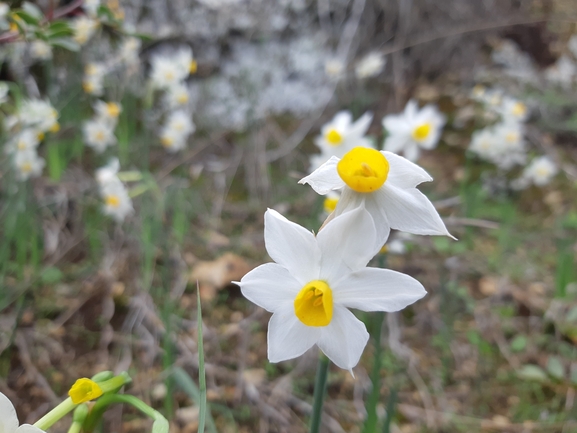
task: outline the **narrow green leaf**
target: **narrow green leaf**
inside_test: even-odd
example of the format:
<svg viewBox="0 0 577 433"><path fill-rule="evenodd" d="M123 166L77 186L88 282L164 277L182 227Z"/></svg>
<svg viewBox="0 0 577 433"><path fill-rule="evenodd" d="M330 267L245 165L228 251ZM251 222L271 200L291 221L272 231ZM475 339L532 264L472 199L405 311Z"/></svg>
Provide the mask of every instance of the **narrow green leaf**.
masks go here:
<svg viewBox="0 0 577 433"><path fill-rule="evenodd" d="M197 323L199 362L199 392L200 396L199 401L199 420L198 433L204 433L207 408L206 385L206 381L204 359L203 338L202 315L200 294L198 282L197 285Z"/></svg>
<svg viewBox="0 0 577 433"><path fill-rule="evenodd" d="M50 40L50 44L61 47L70 51L76 52L80 51L80 45L76 42L71 39L65 38L55 38Z"/></svg>

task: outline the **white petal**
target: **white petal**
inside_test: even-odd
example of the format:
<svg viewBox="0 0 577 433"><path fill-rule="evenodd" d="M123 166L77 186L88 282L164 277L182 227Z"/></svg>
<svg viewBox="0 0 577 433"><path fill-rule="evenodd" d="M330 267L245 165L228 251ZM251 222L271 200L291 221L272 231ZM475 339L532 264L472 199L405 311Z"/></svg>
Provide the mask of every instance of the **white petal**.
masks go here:
<svg viewBox="0 0 577 433"><path fill-rule="evenodd" d="M447 230L438 213L428 198L415 188L403 189L385 183L381 189L382 195L380 198L383 202L382 206L385 210L387 218L391 228L410 233L424 235L446 235L451 236Z"/></svg>
<svg viewBox="0 0 577 433"><path fill-rule="evenodd" d="M294 306L290 305L281 309L273 314L269 322L268 335L268 358L270 362L278 362L298 357L304 353L316 343L320 337L321 333L321 328L317 327L310 327L303 324L295 315L294 310Z"/></svg>
<svg viewBox="0 0 577 433"><path fill-rule="evenodd" d="M315 237L312 233L301 226L288 220L276 211L269 208L265 214L265 246L268 253L275 262L287 269L292 276L303 285L318 277L318 273L320 261L320 254Z"/></svg>
<svg viewBox="0 0 577 433"><path fill-rule="evenodd" d="M348 111L344 110L344 111L337 112L333 119L331 123L337 128L335 129L341 130L341 131L349 129L352 122L352 113Z"/></svg>
<svg viewBox="0 0 577 433"><path fill-rule="evenodd" d="M387 151L382 151L389 164L389 173L386 182L392 185L402 188L412 188L423 182L428 182L434 179L422 168L407 159Z"/></svg>
<svg viewBox="0 0 577 433"><path fill-rule="evenodd" d="M15 433L45 433L44 431L32 425L28 424L24 424L22 425L16 429Z"/></svg>
<svg viewBox="0 0 577 433"><path fill-rule="evenodd" d="M382 188L372 193L363 194L354 191L348 187L343 189L342 195L338 202L334 213L335 217L360 207L366 208L373 220L376 231L375 243L382 247L387 240L390 230L390 225L388 221L383 203L382 192Z"/></svg>
<svg viewBox="0 0 577 433"><path fill-rule="evenodd" d="M376 268L365 268L348 275L332 287L334 303L343 305L349 308L354 308L366 311L382 311L391 312L398 311L413 303L424 296L426 292L422 284L410 276L394 271Z"/></svg>
<svg viewBox="0 0 577 433"><path fill-rule="evenodd" d="M19 423L15 409L10 400L2 393L0 393L0 432L7 433L14 433L18 427Z"/></svg>
<svg viewBox="0 0 577 433"><path fill-rule="evenodd" d="M248 273L237 283L240 287L243 295L250 301L271 312L275 311L283 304L292 303L303 285L293 277L287 269L275 263L268 263L257 267Z"/></svg>
<svg viewBox="0 0 577 433"><path fill-rule="evenodd" d="M358 362L367 343L369 336L364 324L354 316L354 314L345 308L339 305L334 305L332 322L327 326L322 328L321 336L317 344L327 357L339 367L350 371Z"/></svg>
<svg viewBox="0 0 577 433"><path fill-rule="evenodd" d="M403 150L403 153L406 159L410 161L417 161L420 155L420 150L418 146L415 142L411 141L411 142L407 144Z"/></svg>
<svg viewBox="0 0 577 433"><path fill-rule="evenodd" d="M360 137L365 135L372 121L373 116L372 112L365 112L351 127L349 133L350 135Z"/></svg>
<svg viewBox="0 0 577 433"><path fill-rule="evenodd" d="M403 151L407 145L408 141L406 134L391 134L386 138L383 146L385 150L396 153Z"/></svg>
<svg viewBox="0 0 577 433"><path fill-rule="evenodd" d="M371 258L378 252L382 245L376 242L376 229L372 218L363 206L338 216L328 223L317 235L317 240L321 253L321 265L319 278L328 280L330 284L339 280L342 276L365 267Z"/></svg>
<svg viewBox="0 0 577 433"><path fill-rule="evenodd" d="M331 191L340 189L344 187L345 183L338 174L337 169L337 165L340 159L332 155L330 159L308 176L305 177L298 182L300 184L304 184L308 183L319 195L324 195Z"/></svg>

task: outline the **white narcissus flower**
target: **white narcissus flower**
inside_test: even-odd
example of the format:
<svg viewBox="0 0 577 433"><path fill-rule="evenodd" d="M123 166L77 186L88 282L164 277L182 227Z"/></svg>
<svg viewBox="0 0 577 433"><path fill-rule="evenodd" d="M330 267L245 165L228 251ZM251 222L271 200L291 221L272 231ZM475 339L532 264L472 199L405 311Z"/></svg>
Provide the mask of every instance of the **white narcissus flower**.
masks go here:
<svg viewBox="0 0 577 433"><path fill-rule="evenodd" d="M407 104L403 113L395 115L389 115L384 117L382 122L389 135L385 138L384 149L391 152L398 153L402 152L405 157L411 161L415 161L419 158L421 149L429 150L436 147L441 135L446 119L444 115L440 113L436 106L430 104L425 106L420 110L416 101L410 100Z"/></svg>
<svg viewBox="0 0 577 433"><path fill-rule="evenodd" d="M7 148L9 152L30 150L31 149L36 149L39 144L42 137L41 132L40 134L36 131L32 129L25 129L16 135L13 140L10 141Z"/></svg>
<svg viewBox="0 0 577 433"><path fill-rule="evenodd" d="M361 58L355 67L355 74L358 79L364 79L374 77L380 74L383 70L386 64L386 60L383 54L379 52L372 52Z"/></svg>
<svg viewBox="0 0 577 433"><path fill-rule="evenodd" d="M103 83L104 77L107 71L107 67L100 63L88 63L85 68L82 86L85 92L93 95L98 96L102 95L103 91Z"/></svg>
<svg viewBox="0 0 577 433"><path fill-rule="evenodd" d="M190 114L183 110L177 110L170 113L165 124L162 128L160 134L161 143L169 152L175 152L185 147L189 135L195 131L195 127Z"/></svg>
<svg viewBox="0 0 577 433"><path fill-rule="evenodd" d="M513 98L508 96L504 96L499 107L498 106L497 111L501 116L504 122L507 123L524 122L527 118L529 114L528 108L524 103Z"/></svg>
<svg viewBox="0 0 577 433"><path fill-rule="evenodd" d="M59 130L58 117L59 115L57 110L50 104L50 102L38 99L29 99L24 101L19 112L19 118L23 125L32 127L39 132L46 132L50 131L55 132Z"/></svg>
<svg viewBox="0 0 577 433"><path fill-rule="evenodd" d="M113 217L116 221L121 222L130 214L134 211L131 200L126 189L120 180L110 181L101 185L100 192L104 202L103 212L107 215Z"/></svg>
<svg viewBox="0 0 577 433"><path fill-rule="evenodd" d="M542 156L533 160L525 169L523 173L523 177L537 186L544 186L550 182L553 177L558 173L558 167L548 156Z"/></svg>
<svg viewBox="0 0 577 433"><path fill-rule="evenodd" d="M0 433L44 433L44 431L36 427L29 424L24 424L20 425L15 409L11 402L4 394L0 392Z"/></svg>
<svg viewBox="0 0 577 433"><path fill-rule="evenodd" d="M520 164L524 164L526 160L526 149L524 137L524 124L517 122L508 123L503 122L494 126L494 132L496 136L497 143L499 143L498 150L493 161L498 167L505 170L509 170L514 166Z"/></svg>
<svg viewBox="0 0 577 433"><path fill-rule="evenodd" d="M85 16L80 16L72 21L72 28L74 32L73 38L78 44L83 45L90 39L98 27L100 23L96 20Z"/></svg>
<svg viewBox="0 0 577 433"><path fill-rule="evenodd" d="M365 311L397 311L425 296L426 292L422 285L411 277L395 271L365 267L381 246L375 242L375 228L372 218L364 209L357 209L332 220L315 236L309 231L285 218L277 212L269 209L265 214L265 245L268 253L275 263L267 263L256 268L244 276L238 284L246 298L272 313L268 330L268 358L270 362L279 362L300 356L315 344L340 368L351 370L358 362L369 337L364 324L356 318L349 308Z"/></svg>
<svg viewBox="0 0 577 433"><path fill-rule="evenodd" d="M96 170L96 174L95 176L98 183L101 187L107 184L115 182L120 182L117 176L120 167L118 158L112 158L107 165L100 168Z"/></svg>
<svg viewBox="0 0 577 433"><path fill-rule="evenodd" d="M104 122L108 122L111 128L115 128L117 124L119 115L122 111L122 108L120 104L115 102L106 102L101 100L97 100L94 104L93 107L95 111L97 119L101 120Z"/></svg>
<svg viewBox="0 0 577 433"><path fill-rule="evenodd" d="M191 47L183 47L173 53L158 53L151 57L151 73L150 78L154 86L160 89L166 89L182 82L192 73L196 72L196 63L193 58Z"/></svg>
<svg viewBox="0 0 577 433"><path fill-rule="evenodd" d="M46 42L42 40L34 40L30 45L30 54L33 59L44 60L48 60L52 59L52 47Z"/></svg>
<svg viewBox="0 0 577 433"><path fill-rule="evenodd" d="M44 159L37 154L36 149L32 148L16 152L14 155L14 163L17 170L17 176L19 180L24 181L30 178L40 176L44 167L45 163Z"/></svg>
<svg viewBox="0 0 577 433"><path fill-rule="evenodd" d="M372 113L367 112L353 123L352 118L352 114L348 111L340 111L335 115L333 119L321 128L321 135L315 138L315 143L321 150L320 154L311 155L310 165L311 164L310 170L313 171L325 162L332 156L341 157L353 148L358 146L363 147L373 147L371 140L365 136L372 120Z"/></svg>
<svg viewBox="0 0 577 433"><path fill-rule="evenodd" d="M97 119L90 120L85 122L82 127L83 136L86 144L94 149L97 153L101 153L109 146L116 144L116 138L114 135L114 127L107 122L97 118Z"/></svg>
<svg viewBox="0 0 577 433"><path fill-rule="evenodd" d="M433 180L428 173L420 167L406 159L390 152L358 147L348 152L342 159L333 157L311 174L300 180L300 184L308 183L318 194L325 195L332 191L341 189L342 193L333 215L338 216L360 207L365 208L375 220L378 242L381 247L386 242L391 228L410 233L424 235L450 235L436 210L428 198L415 187L421 183Z"/></svg>
<svg viewBox="0 0 577 433"><path fill-rule="evenodd" d="M135 37L125 37L120 45L119 54L120 58L126 63L130 65L136 64L140 61L139 57L139 53L142 43L140 39Z"/></svg>
<svg viewBox="0 0 577 433"><path fill-rule="evenodd" d="M167 106L172 109L178 107L186 106L190 99L188 87L184 83L179 83L168 88L165 95L165 101Z"/></svg>

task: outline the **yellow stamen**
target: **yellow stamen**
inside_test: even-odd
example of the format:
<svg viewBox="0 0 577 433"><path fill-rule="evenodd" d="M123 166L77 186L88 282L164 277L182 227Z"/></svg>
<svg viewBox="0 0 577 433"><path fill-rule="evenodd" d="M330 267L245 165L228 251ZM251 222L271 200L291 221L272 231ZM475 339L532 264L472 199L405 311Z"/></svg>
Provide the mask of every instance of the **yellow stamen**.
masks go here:
<svg viewBox="0 0 577 433"><path fill-rule="evenodd" d="M328 197L324 199L324 201L323 205L325 213L330 213L334 211L339 200L339 198L332 198Z"/></svg>
<svg viewBox="0 0 577 433"><path fill-rule="evenodd" d="M168 137L161 137L161 144L165 147L167 148L172 147L173 143L174 145L174 141L172 138Z"/></svg>
<svg viewBox="0 0 577 433"><path fill-rule="evenodd" d="M331 322L333 313L333 307L332 290L325 281L318 280L314 280L305 285L296 296L294 303L295 314L300 321L306 325L316 327L326 326Z"/></svg>
<svg viewBox="0 0 577 433"><path fill-rule="evenodd" d="M190 74L194 74L197 72L198 66L197 62L196 60L192 60L189 65L189 72Z"/></svg>
<svg viewBox="0 0 577 433"><path fill-rule="evenodd" d="M18 151L19 150L25 150L27 147L26 142L23 140L19 140L17 144ZM39 135L43 133L39 133L38 136L41 136ZM40 137L39 140L41 140Z"/></svg>
<svg viewBox="0 0 577 433"><path fill-rule="evenodd" d="M68 393L72 400L73 404L79 404L87 402L95 399L103 395L103 391L97 383L87 378L78 379L70 389Z"/></svg>
<svg viewBox="0 0 577 433"><path fill-rule="evenodd" d="M520 102L516 102L518 103L515 103L512 109L512 114L517 117L521 117L524 116L527 110L526 105Z"/></svg>
<svg viewBox="0 0 577 433"><path fill-rule="evenodd" d="M507 142L512 143L513 143L517 142L519 138L519 134L515 132L511 132L507 133L505 138Z"/></svg>
<svg viewBox="0 0 577 433"><path fill-rule="evenodd" d="M177 98L177 102L180 104L184 104L188 102L188 95L185 93L181 93Z"/></svg>
<svg viewBox="0 0 577 433"><path fill-rule="evenodd" d="M346 153L337 166L337 172L342 179L349 187L355 191L363 193L373 192L379 189L385 182L388 176L389 170L389 163L383 154L375 149L359 147L357 147Z"/></svg>
<svg viewBox="0 0 577 433"><path fill-rule="evenodd" d="M117 207L120 205L120 200L118 196L114 195L107 195L105 199L105 204L110 207L116 208Z"/></svg>
<svg viewBox="0 0 577 433"><path fill-rule="evenodd" d="M97 131L94 135L95 141L103 141L105 139L105 135L103 131Z"/></svg>
<svg viewBox="0 0 577 433"><path fill-rule="evenodd" d="M330 129L326 135L326 141L332 146L337 146L343 143L343 136L337 130L333 129Z"/></svg>
<svg viewBox="0 0 577 433"><path fill-rule="evenodd" d="M56 122L50 127L49 131L53 133L55 133L59 131L60 129L60 124L57 122Z"/></svg>
<svg viewBox="0 0 577 433"><path fill-rule="evenodd" d="M422 141L426 139L429 135L432 129L432 125L429 123L425 123L415 128L412 134L414 140L418 141Z"/></svg>
<svg viewBox="0 0 577 433"><path fill-rule="evenodd" d="M120 112L120 106L117 104L113 102L111 102L106 104L106 109L109 116L115 118L119 116Z"/></svg>
<svg viewBox="0 0 577 433"><path fill-rule="evenodd" d="M28 173L32 171L32 164L29 162L25 162L21 164L20 168L23 173Z"/></svg>
<svg viewBox="0 0 577 433"><path fill-rule="evenodd" d="M94 92L95 88L95 86L91 83L92 82L84 81L82 85L83 89L85 92L90 94Z"/></svg>

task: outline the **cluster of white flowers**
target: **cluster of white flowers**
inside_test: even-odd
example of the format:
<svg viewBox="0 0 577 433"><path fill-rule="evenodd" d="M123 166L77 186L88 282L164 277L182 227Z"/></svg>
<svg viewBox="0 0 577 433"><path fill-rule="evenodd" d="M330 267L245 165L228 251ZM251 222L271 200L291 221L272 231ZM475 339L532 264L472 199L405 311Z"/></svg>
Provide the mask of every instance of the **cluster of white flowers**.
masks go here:
<svg viewBox="0 0 577 433"><path fill-rule="evenodd" d="M153 55L150 60L151 66L150 80L153 87L164 92L163 96L164 104L166 108L165 119L159 133L160 142L168 152L176 152L185 148L189 136L196 130L189 107L191 98L189 89L186 83L186 79L197 71L197 64L190 47L186 46L172 52L162 51Z"/></svg>
<svg viewBox="0 0 577 433"><path fill-rule="evenodd" d="M112 159L106 166L99 168L96 172L96 179L99 187L99 191L103 201L103 212L107 215L113 217L116 221L121 222L130 214L134 211L131 199L124 185L118 177L118 173L120 165L118 159Z"/></svg>
<svg viewBox="0 0 577 433"><path fill-rule="evenodd" d="M377 254L388 239L391 228L414 234L451 236L431 202L415 187L420 183L433 180L423 169L406 159L390 152L363 146L362 140L372 116L368 113L353 125L350 114L341 111L325 129L318 141L345 143L343 138L350 129L357 129L350 140L361 141L361 146L354 146L339 157L335 155L298 183L309 184L317 193L330 197L325 202L328 211L334 209L316 236L304 228L288 220L270 208L265 214L265 246L274 263L261 265L243 277L239 284L245 297L272 313L268 331L268 357L271 362L278 362L299 356L316 344L337 366L350 371L357 364L369 337L365 327L348 309L352 308L367 311L398 311L427 294L422 285L411 277L394 271L366 267L371 258ZM331 196L333 192L340 192L342 197Z"/></svg>
<svg viewBox="0 0 577 433"><path fill-rule="evenodd" d="M558 168L554 161L547 156L540 156L532 160L525 168L521 176L512 182L512 187L515 189L523 189L533 185L540 187L547 185L555 176L558 172Z"/></svg>
<svg viewBox="0 0 577 433"><path fill-rule="evenodd" d="M87 43L94 34L98 28L100 24L98 20L87 16L78 16L72 23L72 28L74 32L73 38L79 45L83 45Z"/></svg>
<svg viewBox="0 0 577 433"><path fill-rule="evenodd" d="M57 132L60 128L58 121L58 112L48 101L37 99L28 99L23 101L22 105L16 114L6 117L4 124L6 130L11 134L12 138L8 143L6 148L11 157L14 166L19 180L26 180L32 177L38 177L42 172L45 162L38 154L37 149L40 143L48 132Z"/></svg>
<svg viewBox="0 0 577 433"><path fill-rule="evenodd" d="M94 104L95 116L90 120L84 122L82 129L85 143L94 149L97 153L101 153L108 147L114 145L117 141L114 132L118 122L118 118L121 112L121 107L119 103L113 102L105 102L98 99Z"/></svg>
<svg viewBox="0 0 577 433"><path fill-rule="evenodd" d="M478 156L494 164L502 170L509 170L515 166L526 163L527 151L524 136L524 123L529 113L527 106L523 103L497 90L488 90L481 86L476 86L472 93L473 99L483 104L485 110L495 115L498 119L497 123L474 132L469 149Z"/></svg>

